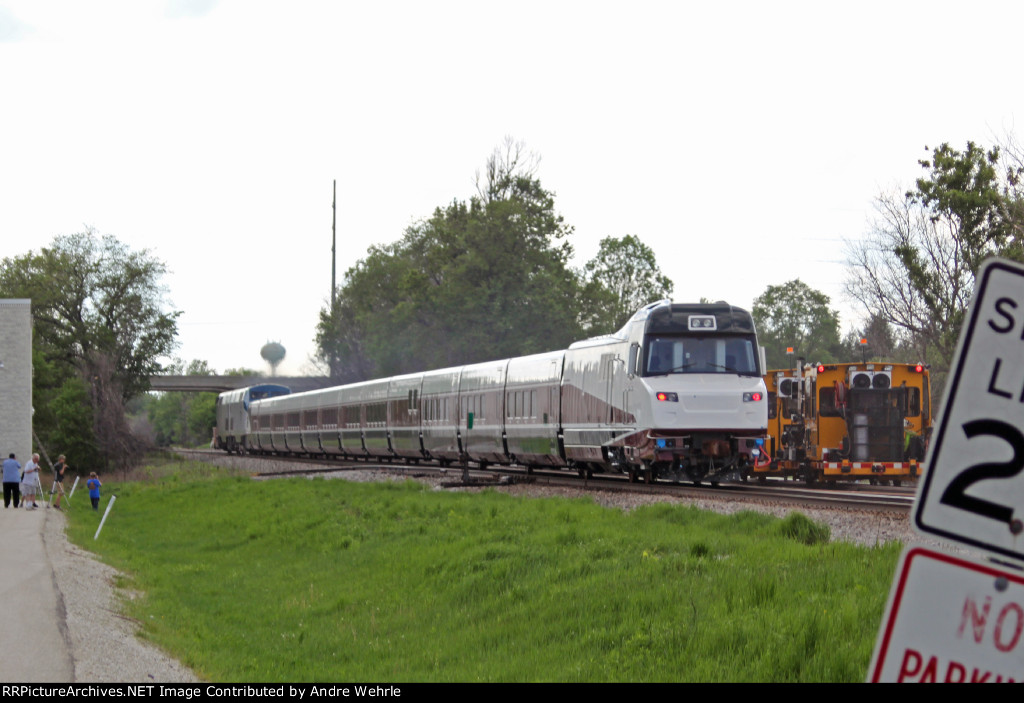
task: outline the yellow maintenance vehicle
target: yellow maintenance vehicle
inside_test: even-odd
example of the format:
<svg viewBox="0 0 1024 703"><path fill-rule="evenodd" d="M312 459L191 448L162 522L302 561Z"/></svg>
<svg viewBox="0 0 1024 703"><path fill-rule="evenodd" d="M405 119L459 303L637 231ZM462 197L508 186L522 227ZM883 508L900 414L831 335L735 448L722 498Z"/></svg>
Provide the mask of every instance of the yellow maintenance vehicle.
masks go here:
<svg viewBox="0 0 1024 703"><path fill-rule="evenodd" d="M765 456L750 469L749 474L763 480L773 476L802 480L806 483L863 480L882 485L915 481L920 475L932 424L930 381L928 366L921 364L885 363L850 363L806 364L798 359L792 369L769 371L764 378L768 390L769 414Z"/></svg>

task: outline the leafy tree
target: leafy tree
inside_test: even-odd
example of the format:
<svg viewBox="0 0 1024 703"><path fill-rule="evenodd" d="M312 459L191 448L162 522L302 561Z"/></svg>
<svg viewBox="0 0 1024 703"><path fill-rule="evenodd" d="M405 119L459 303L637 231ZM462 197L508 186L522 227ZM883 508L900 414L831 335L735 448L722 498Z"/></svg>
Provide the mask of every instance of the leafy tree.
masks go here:
<svg viewBox="0 0 1024 703"><path fill-rule="evenodd" d="M986 151L969 141L964 152L959 152L945 143L933 150L932 159L918 162L928 171L927 176L916 180L916 191L907 192L905 197L927 209L930 219L960 243L964 265L969 271L976 272L985 257L1003 253L1014 232L1005 206L1007 191L999 179L999 147ZM942 286L930 278L935 274L910 246L896 252L925 296Z"/></svg>
<svg viewBox="0 0 1024 703"><path fill-rule="evenodd" d="M83 379L77 376L71 376L59 388L48 406L54 417L52 430L48 435L46 445L67 456L68 464L77 474L86 473L99 465L100 457L93 429L93 415L88 386ZM57 455L51 453L51 460L56 461Z"/></svg>
<svg viewBox="0 0 1024 703"><path fill-rule="evenodd" d="M132 444L124 413L125 401L148 388L148 377L161 370L159 359L169 353L175 344L177 312L168 311L160 281L167 268L147 251L133 251L112 236L99 237L91 230L76 234L56 237L48 248L0 261L0 296L32 299L34 361L36 365L33 394L37 404L57 401L58 396L69 398L75 377L86 384L91 412L92 436L79 438L83 446L94 446L103 460L122 467L138 449ZM70 441L59 414L46 408L34 417L34 426L44 443L62 450L48 436Z"/></svg>
<svg viewBox="0 0 1024 703"><path fill-rule="evenodd" d="M347 272L334 304L322 310L316 338L321 359L338 358L338 380L348 381L539 352L564 346L582 334L574 307L580 287L578 275L567 266L573 250L567 239L572 230L554 210L554 196L524 167L520 148L506 144L506 151L496 150L488 161L484 180L478 179L478 194L467 202L457 201L436 210L430 218L410 227L399 242L370 249L367 256Z"/></svg>
<svg viewBox="0 0 1024 703"><path fill-rule="evenodd" d="M226 369L223 373L224 376L252 377L256 378L264 376L263 372L258 370L242 367Z"/></svg>
<svg viewBox="0 0 1024 703"><path fill-rule="evenodd" d="M152 427L156 444L160 446L178 445L183 446L192 446L210 441L212 428L216 422L216 410L217 392L179 392L147 393L143 400L141 409ZM181 359L175 359L168 365L167 372L173 374L207 376L215 373L205 360L194 360L187 364Z"/></svg>
<svg viewBox="0 0 1024 703"><path fill-rule="evenodd" d="M589 310L594 317L586 324L591 334L610 333L617 330L644 304L672 296L673 282L659 270L653 251L634 235L627 235L621 238L607 237L601 240L599 252L585 267L586 285L585 295L589 296L592 302L583 309Z"/></svg>
<svg viewBox="0 0 1024 703"><path fill-rule="evenodd" d="M898 350L898 344L892 329L887 320L877 313L872 313L863 329L861 337L866 341L868 352L871 358L882 361L887 360L894 360Z"/></svg>
<svg viewBox="0 0 1024 703"><path fill-rule="evenodd" d="M792 347L796 357L804 358L808 363L837 361L837 353L841 353L841 345L839 337L839 317L836 311L829 308L830 299L826 294L811 288L798 279L778 286L770 286L754 302L752 313L757 328L759 341L765 348L768 367L773 369L786 368L792 365L793 361L786 353L787 348Z"/></svg>
<svg viewBox="0 0 1024 703"><path fill-rule="evenodd" d="M891 325L880 314L872 314L864 325L858 329L850 330L843 340L842 347L842 360L853 361L887 361L906 362L917 361L916 352L905 344L898 336ZM861 345L861 340L865 340L867 345Z"/></svg>
<svg viewBox="0 0 1024 703"><path fill-rule="evenodd" d="M981 262L988 256L999 255L1021 259L1022 208L1018 189L1022 165L1001 161L999 148L986 151L970 141L962 152L943 144L932 151L931 159L919 161L927 175L917 180L915 189L903 195L883 194L876 199L877 216L867 237L848 245L846 292L870 314L877 315L891 325L907 354L933 366L932 380L938 395L955 349L963 318L973 293L975 276Z"/></svg>

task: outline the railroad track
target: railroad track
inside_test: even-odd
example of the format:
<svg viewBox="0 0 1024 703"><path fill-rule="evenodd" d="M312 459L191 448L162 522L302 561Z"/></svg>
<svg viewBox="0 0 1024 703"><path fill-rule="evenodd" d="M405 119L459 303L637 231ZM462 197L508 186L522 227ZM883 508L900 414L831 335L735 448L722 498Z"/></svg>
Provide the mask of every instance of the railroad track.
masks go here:
<svg viewBox="0 0 1024 703"><path fill-rule="evenodd" d="M482 469L471 467L466 471L459 467L441 467L431 463L407 464L376 460L358 461L290 456L229 455L217 450L175 449L175 453L183 457L249 472L262 477L278 477L359 471L381 471L400 477L438 479L444 487L481 487L528 483L543 486L583 489L587 491L633 492L643 494L666 494L689 498L748 502L789 504L827 509L909 514L914 495L914 488L892 488L854 484L844 484L818 488L801 486L791 481L771 480L764 484L753 482L722 483L716 486L685 483L657 482L653 484L630 483L625 476L598 474L588 478L579 478L567 471L530 470L517 466Z"/></svg>

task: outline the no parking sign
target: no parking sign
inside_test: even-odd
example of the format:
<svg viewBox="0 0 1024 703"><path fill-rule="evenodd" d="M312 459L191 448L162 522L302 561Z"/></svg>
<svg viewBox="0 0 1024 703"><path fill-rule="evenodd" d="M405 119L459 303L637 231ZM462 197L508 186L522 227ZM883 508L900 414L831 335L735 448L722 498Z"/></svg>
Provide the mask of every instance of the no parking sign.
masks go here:
<svg viewBox="0 0 1024 703"><path fill-rule="evenodd" d="M983 562L943 553L919 546L905 548L890 596L886 617L882 624L869 675L869 682L928 683L979 683L1024 682L1024 577Z"/></svg>

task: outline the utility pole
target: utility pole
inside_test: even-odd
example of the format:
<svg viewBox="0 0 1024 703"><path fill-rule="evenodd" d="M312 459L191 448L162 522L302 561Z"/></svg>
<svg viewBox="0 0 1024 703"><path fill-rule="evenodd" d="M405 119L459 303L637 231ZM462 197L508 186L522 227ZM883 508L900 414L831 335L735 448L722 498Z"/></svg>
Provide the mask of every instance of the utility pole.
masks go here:
<svg viewBox="0 0 1024 703"><path fill-rule="evenodd" d="M336 179L334 179L332 189L332 272L331 295L331 317L332 321L337 319L336 300ZM337 354L335 346L332 343L330 352L329 367L330 378L335 379L337 376Z"/></svg>
<svg viewBox="0 0 1024 703"><path fill-rule="evenodd" d="M333 181L332 206L332 283L331 287L332 315L334 311L336 286L336 180Z"/></svg>

